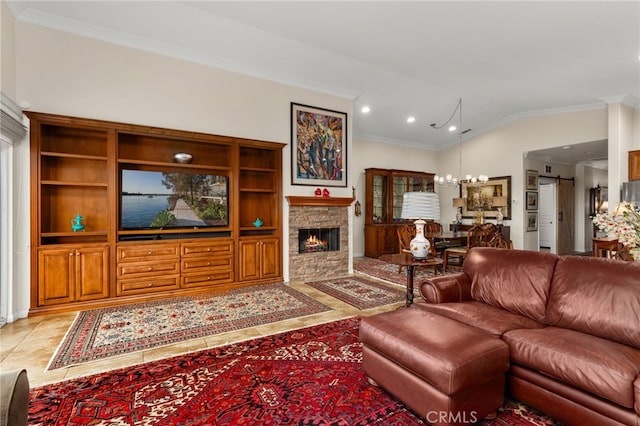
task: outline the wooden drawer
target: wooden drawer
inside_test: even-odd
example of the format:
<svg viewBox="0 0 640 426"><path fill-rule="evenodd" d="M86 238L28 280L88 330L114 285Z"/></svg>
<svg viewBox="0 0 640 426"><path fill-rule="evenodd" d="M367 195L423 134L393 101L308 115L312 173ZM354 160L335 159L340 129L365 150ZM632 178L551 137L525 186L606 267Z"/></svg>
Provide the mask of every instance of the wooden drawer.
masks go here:
<svg viewBox="0 0 640 426"><path fill-rule="evenodd" d="M223 256L212 256L193 258L183 258L181 261L181 270L184 274L184 272L190 272L205 268L223 268L228 269L232 267L232 255L225 255Z"/></svg>
<svg viewBox="0 0 640 426"><path fill-rule="evenodd" d="M159 262L134 262L118 264L118 278L139 275L153 275L178 274L180 271L180 263L176 261L169 261Z"/></svg>
<svg viewBox="0 0 640 426"><path fill-rule="evenodd" d="M182 257L203 256L209 255L212 256L232 256L233 250L233 242L230 240L208 240L196 242L184 243L181 246Z"/></svg>
<svg viewBox="0 0 640 426"><path fill-rule="evenodd" d="M179 289L180 278L179 275L163 275L159 277L150 277L141 279L129 280L119 280L117 283L117 296L121 296L134 294L153 293L160 291Z"/></svg>
<svg viewBox="0 0 640 426"><path fill-rule="evenodd" d="M144 261L160 259L178 258L180 255L180 247L178 244L154 243L156 242L142 245L118 245L117 254L118 263L123 262L127 262Z"/></svg>
<svg viewBox="0 0 640 426"><path fill-rule="evenodd" d="M182 288L199 287L233 282L234 278L233 270L219 269L212 269L212 270L195 274L182 274Z"/></svg>

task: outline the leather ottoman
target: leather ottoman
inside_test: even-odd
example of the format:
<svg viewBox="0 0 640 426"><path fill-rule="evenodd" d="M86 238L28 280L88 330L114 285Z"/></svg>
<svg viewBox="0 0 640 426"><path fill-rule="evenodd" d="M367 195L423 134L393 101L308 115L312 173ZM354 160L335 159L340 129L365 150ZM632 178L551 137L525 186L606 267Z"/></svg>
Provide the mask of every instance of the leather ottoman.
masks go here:
<svg viewBox="0 0 640 426"><path fill-rule="evenodd" d="M503 404L505 374L509 366L509 349L502 340L476 328L413 306L362 318L360 329L360 339L363 345L363 368L372 383L382 387L401 401L429 423L436 425L453 425L473 423L494 412Z"/></svg>

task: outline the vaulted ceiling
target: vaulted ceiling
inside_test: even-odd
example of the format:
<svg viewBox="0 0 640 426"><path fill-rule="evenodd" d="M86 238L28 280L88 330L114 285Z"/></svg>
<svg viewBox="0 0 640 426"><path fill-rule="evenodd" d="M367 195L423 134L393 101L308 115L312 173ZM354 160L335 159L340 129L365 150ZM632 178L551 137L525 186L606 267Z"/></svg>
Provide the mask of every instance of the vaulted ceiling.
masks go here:
<svg viewBox="0 0 640 426"><path fill-rule="evenodd" d="M462 125L471 136L522 116L592 108L610 101L638 102L640 98L640 2L636 1L494 1L411 1L299 1L107 1L9 1L9 6L18 20L57 29L340 96L354 99L353 126L355 137L438 150L458 142L457 133L433 129L431 123L442 124L452 115L459 98L463 98ZM366 115L359 110L365 105L372 109ZM406 123L409 116L415 117L414 123ZM451 122L459 125L457 113Z"/></svg>

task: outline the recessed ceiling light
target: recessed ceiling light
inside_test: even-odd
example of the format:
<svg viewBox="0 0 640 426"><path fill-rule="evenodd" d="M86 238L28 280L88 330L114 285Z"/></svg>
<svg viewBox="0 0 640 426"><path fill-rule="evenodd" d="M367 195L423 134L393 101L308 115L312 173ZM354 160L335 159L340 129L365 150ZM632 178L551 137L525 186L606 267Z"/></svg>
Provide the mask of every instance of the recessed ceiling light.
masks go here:
<svg viewBox="0 0 640 426"><path fill-rule="evenodd" d="M451 126L447 129L451 132L455 131L458 128L454 125Z"/></svg>
<svg viewBox="0 0 640 426"><path fill-rule="evenodd" d="M409 123L411 123L415 122L415 117L411 116L410 115L407 119L408 124Z"/></svg>
<svg viewBox="0 0 640 426"><path fill-rule="evenodd" d="M368 106L364 106L361 108L361 112L364 113L369 113L370 111L370 107Z"/></svg>

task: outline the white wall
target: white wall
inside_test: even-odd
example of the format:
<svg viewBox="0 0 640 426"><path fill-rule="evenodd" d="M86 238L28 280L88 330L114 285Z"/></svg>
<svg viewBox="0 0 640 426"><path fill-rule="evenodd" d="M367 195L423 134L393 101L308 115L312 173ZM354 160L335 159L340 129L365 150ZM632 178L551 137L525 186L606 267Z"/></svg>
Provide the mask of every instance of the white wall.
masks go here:
<svg viewBox="0 0 640 426"><path fill-rule="evenodd" d="M29 242L30 237L29 210L29 140L4 139L8 135L4 135L0 145L0 200L0 218L2 222L0 260L1 269L0 274L0 316L5 316L8 322L27 316L30 302L30 265ZM16 93L15 24L15 20L5 1L0 3L1 24L0 29L0 86L3 96L3 109L11 102L9 115L19 121L20 117L12 112L19 109L13 103Z"/></svg>
<svg viewBox="0 0 640 426"><path fill-rule="evenodd" d="M51 113L233 136L278 142L290 144L290 103L295 102L345 112L352 117L352 100L207 67L19 22L16 25L16 100L30 102L30 110ZM288 145L283 150L283 173L284 195L311 195L315 188L310 186L291 186L291 151ZM350 197L354 178L349 171L346 188L331 188L331 196ZM285 280L288 278L288 240L284 239L283 244ZM284 235L288 235L288 205L283 199ZM347 161L351 161L351 140L352 128L348 128ZM28 158L16 167L29 170ZM21 192L29 193L28 186L22 185Z"/></svg>
<svg viewBox="0 0 640 426"><path fill-rule="evenodd" d="M516 248L537 250L537 236L525 232L524 221L525 206L523 202L524 196L524 156L526 152L547 148L606 139L607 135L607 108L603 102L602 108L549 115L532 116L519 119L498 128L471 137L463 142L462 165L462 174L478 175L482 173L491 177L504 176L512 176L512 218L503 224L511 226L511 237ZM438 153L438 173L442 174L450 170L458 170L459 147L454 147ZM442 217L454 217L455 210L450 203L441 201ZM453 190L445 189L448 198L458 193Z"/></svg>
<svg viewBox="0 0 640 426"><path fill-rule="evenodd" d="M353 119L352 100L249 77L23 23L16 22L15 29L15 101L29 101L32 110L45 112L281 142L288 144L290 139L290 103L295 102L346 112ZM608 114L605 104L601 109L523 118L472 137L464 142L462 173L512 176L513 218L508 222L516 248L534 248L526 239L523 227L523 153L532 150L604 139L608 136ZM350 197L352 185L357 188L357 198L364 204L363 170L367 167L392 168L456 174L459 168L459 146L436 152L360 140L352 141L352 127L348 131L348 180L346 188L331 188L331 196ZM283 152L284 195L311 195L314 187L291 186L290 149L288 145ZM358 256L364 253L363 230L364 217L352 218L350 254ZM455 211L449 200L458 194L450 188L439 188L443 223L454 217ZM633 147L640 150L639 112L631 110L633 125L622 133L633 133ZM28 179L20 179L18 192L29 193ZM288 232L288 205L283 201L285 236ZM28 171L29 165L26 157L19 160L16 169ZM288 247L284 246L286 279L288 275ZM619 116L626 121L630 113L623 111ZM28 224L24 219L20 226L28 232ZM5 17L3 12L3 54L4 48ZM4 83L5 62L3 58L2 70Z"/></svg>
<svg viewBox="0 0 640 426"><path fill-rule="evenodd" d="M1 24L0 29L0 87L3 93L11 99L15 99L15 94L16 84L15 79L16 75L15 52L15 20L12 13L4 0L0 5L0 20Z"/></svg>
<svg viewBox="0 0 640 426"><path fill-rule="evenodd" d="M437 153L431 150L407 147L363 140L353 139L353 153L350 162L351 174L354 178L351 185L356 187L356 197L362 206L362 215L353 219L353 226L354 256L364 256L365 191L365 168L374 168L394 169L435 173L437 165ZM445 217L442 222L447 222Z"/></svg>

